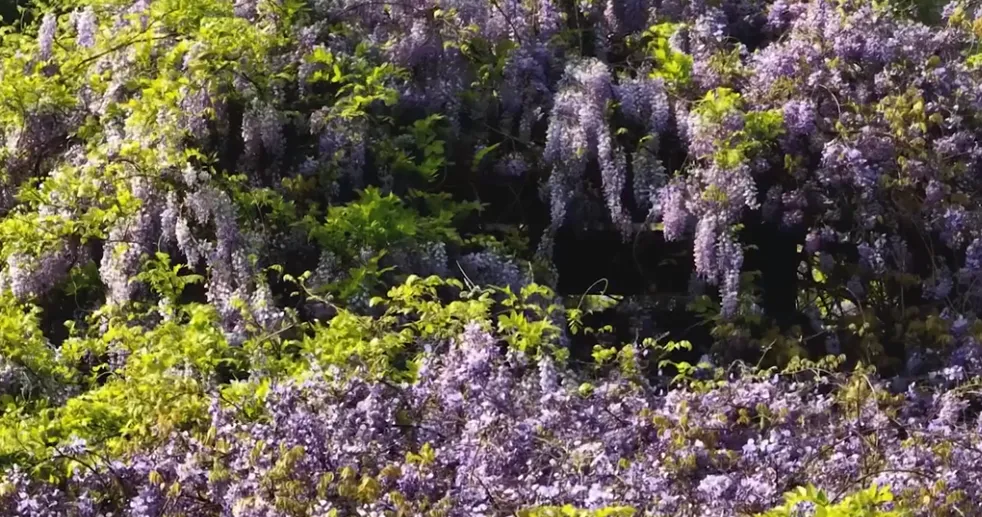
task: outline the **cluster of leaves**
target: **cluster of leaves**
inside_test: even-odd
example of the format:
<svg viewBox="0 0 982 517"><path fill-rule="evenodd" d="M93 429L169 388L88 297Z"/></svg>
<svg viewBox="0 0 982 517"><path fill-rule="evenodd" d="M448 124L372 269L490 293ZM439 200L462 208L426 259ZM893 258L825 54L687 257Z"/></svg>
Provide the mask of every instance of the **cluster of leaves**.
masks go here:
<svg viewBox="0 0 982 517"><path fill-rule="evenodd" d="M784 505L764 513L762 517L789 517L801 512L803 507L813 510L815 516L838 517L900 517L906 514L903 510L885 509L894 502L894 496L890 490L874 486L847 496L837 503L829 500L827 495L813 486L800 487L795 491L786 494Z"/></svg>

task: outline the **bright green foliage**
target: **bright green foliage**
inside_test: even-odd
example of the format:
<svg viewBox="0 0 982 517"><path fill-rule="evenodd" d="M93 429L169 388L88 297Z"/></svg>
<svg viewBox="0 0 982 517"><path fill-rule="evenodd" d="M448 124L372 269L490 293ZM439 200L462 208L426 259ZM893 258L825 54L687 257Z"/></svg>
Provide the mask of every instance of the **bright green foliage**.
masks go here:
<svg viewBox="0 0 982 517"><path fill-rule="evenodd" d="M443 197L427 196L420 194L421 201L427 202L433 213L429 216L422 216L393 194L382 195L377 188L369 188L364 191L358 200L345 205L333 206L327 211L325 223L315 225L311 221L310 238L339 253L356 253L359 248L384 249L414 242L446 241L458 243L460 239L452 224L455 218L473 209L472 205L454 203Z"/></svg>
<svg viewBox="0 0 982 517"><path fill-rule="evenodd" d="M672 49L669 43L669 38L681 28L683 24L664 22L652 26L646 31L641 34L639 44L644 45L647 55L654 59L654 66L650 76L662 78L671 89L681 89L686 87L690 84L693 62L692 56Z"/></svg>
<svg viewBox="0 0 982 517"><path fill-rule="evenodd" d="M476 204L453 202L448 196L411 192L407 199L420 207L418 211L392 193L384 195L376 188L369 188L362 192L359 199L348 204L330 207L323 222L312 216L307 216L302 223L308 230L309 239L336 254L348 274L322 289L346 299L355 294L372 288L379 283L381 274L387 271L379 267L379 261L387 250L410 249L418 244L431 242L460 243L461 239L453 225L457 219L480 207ZM366 264L356 260L362 250L374 250L374 255Z"/></svg>
<svg viewBox="0 0 982 517"><path fill-rule="evenodd" d="M725 169L736 167L744 162L777 138L783 131L783 115L779 109L773 109L760 111L747 109L740 94L728 88L718 88L708 92L692 112L702 119L706 125L719 124L728 117L743 118L743 128L727 135L725 139L714 142L715 153L713 159L718 166Z"/></svg>
<svg viewBox="0 0 982 517"><path fill-rule="evenodd" d="M413 366L411 361L416 353L415 345L421 342L441 342L457 337L468 323L478 322L488 327L495 325L498 332L510 346L533 355L543 352L557 354L559 359L564 359L563 349L557 347L558 328L550 317L559 307L550 304L554 294L548 289L534 284L527 286L518 294L495 288L465 290L460 281L433 276L426 278L411 276L404 283L392 287L385 297L374 297L370 303L382 310L378 316L362 316L342 308L328 324L310 326L310 333L296 344L296 364L284 368L300 373L306 368L304 358L313 358L321 369L331 365L363 365L376 375L400 377L412 374ZM453 290L459 293L455 300L441 301L440 291Z"/></svg>
<svg viewBox="0 0 982 517"><path fill-rule="evenodd" d="M233 368L242 361L241 350L230 347L216 325L216 313L210 306L198 304L179 308L172 319L151 328L134 327L125 317L109 316L105 332L93 332L91 336L70 338L62 347L58 362L61 369L72 368L90 354L100 355L106 352L111 342L122 345L128 356L124 367L111 373L100 368L90 373L88 378L78 378L79 387L89 390L68 400L65 406L6 412L0 420L0 457L19 457L22 464L30 465L52 453L49 446L78 435L112 453L120 453L134 445L164 438L172 431L192 426L206 416L207 404L206 390L221 374L223 368ZM51 468L41 462L37 468Z"/></svg>
<svg viewBox="0 0 982 517"><path fill-rule="evenodd" d="M602 292L599 294L588 294L590 290L580 296L575 307L566 308L566 317L568 324L569 330L574 336L580 332L589 333L598 331L589 327L585 327L583 323L583 317L592 314L599 313L614 307L621 301L620 297L609 296ZM603 281L597 281L594 285L601 283Z"/></svg>
<svg viewBox="0 0 982 517"><path fill-rule="evenodd" d="M799 515L798 508L813 508L814 512L808 514L817 517L901 517L908 514L902 510L895 508L893 495L889 488L884 488L873 486L846 496L837 502L830 500L826 493L810 485L806 487L801 487L785 495L785 504L760 515L762 517L791 517Z"/></svg>
<svg viewBox="0 0 982 517"><path fill-rule="evenodd" d="M255 336L239 346L230 346L217 325L217 315L211 305L174 303L186 286L200 281L158 255L140 276L170 303L158 308L166 318L153 325L137 307L109 308L92 316L94 326L65 341L56 356L37 329L37 310L8 301L0 315L2 356L31 372L31 389L22 396L30 401L48 385L76 385L79 394L59 407L47 407L41 399L32 405L6 397L8 409L0 419L0 461L34 465L47 475L53 475L56 463L44 462L53 452L50 446L80 437L97 446L95 450L116 454L163 439L173 431L196 428L207 415L207 391L214 385L247 378L250 372L263 372L262 380L229 383L223 392L246 410L262 398L271 381L337 366L366 369L372 376L411 379L418 342L444 342L459 335L468 323L477 321L488 327L496 324L499 334L514 347L532 354L555 350L558 328L547 316L559 308L549 305L553 293L542 286L529 285L519 295L496 289L465 289L461 282L451 279L411 277L372 302L384 310L377 316L360 315L343 308L327 323L293 323L305 332L293 339L285 334ZM114 345L127 353L124 367L110 372L104 364L87 373L83 367L87 357L105 355ZM459 292L456 300L442 301L438 291L450 289Z"/></svg>
<svg viewBox="0 0 982 517"><path fill-rule="evenodd" d="M49 346L39 327L40 310L32 305L18 303L8 295L0 296L0 361L24 370L18 400L30 400L40 395L46 395L56 389L58 384L73 381L73 372L61 366L54 351ZM5 405L14 402L14 397L6 393L2 398Z"/></svg>
<svg viewBox="0 0 982 517"><path fill-rule="evenodd" d="M553 345L560 334L560 330L548 317L562 308L554 303L543 307L543 302L548 302L554 295L549 288L535 284L530 284L523 287L520 293L514 295L509 288L504 289L505 298L500 304L508 310L498 316L497 330L512 347L531 355L537 355L542 352L551 350ZM565 359L566 349L556 349L552 351L560 354L560 359Z"/></svg>
<svg viewBox="0 0 982 517"><path fill-rule="evenodd" d="M365 59L370 49L365 45L361 45L356 48L353 59L349 57L336 56L322 47L315 48L304 60L316 66L314 73L307 79L308 83L314 84L325 82L337 86L336 100L328 109L330 117L337 117L347 120L367 118L375 122L382 122L367 112L367 108L377 101L392 106L396 101L399 95L389 84L391 80L405 73L390 63L383 63L377 66L371 64Z"/></svg>
<svg viewBox="0 0 982 517"><path fill-rule="evenodd" d="M180 274L189 268L183 264L171 265L171 258L167 253L158 252L153 259L147 259L144 270L137 278L146 283L170 305L175 304L188 285L200 283L204 280L203 276L195 274ZM171 306L169 314L173 317L175 312Z"/></svg>
<svg viewBox="0 0 982 517"><path fill-rule="evenodd" d="M429 182L433 182L437 180L440 173L445 171L445 167L450 165L445 156L445 143L440 134L440 121L444 118L440 115L432 115L426 118L415 121L407 130L403 138L383 142L378 151L380 159L388 163L392 171L397 174L416 175Z"/></svg>

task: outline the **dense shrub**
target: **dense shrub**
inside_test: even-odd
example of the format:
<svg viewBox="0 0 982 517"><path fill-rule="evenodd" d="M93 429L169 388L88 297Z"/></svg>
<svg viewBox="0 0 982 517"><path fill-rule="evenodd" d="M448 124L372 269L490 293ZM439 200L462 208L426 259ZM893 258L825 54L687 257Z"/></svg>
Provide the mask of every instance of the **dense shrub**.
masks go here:
<svg viewBox="0 0 982 517"><path fill-rule="evenodd" d="M204 432L171 432L163 444L110 461L92 452L94 445L77 438L57 451L67 467L58 486L31 480L16 469L8 474L5 515L93 515L104 512L138 515L510 515L533 506L575 505L586 509L625 504L646 515L749 515L779 504L783 493L810 482L826 491L803 491L769 515L784 515L800 501L858 509L888 502L919 516L971 514L980 499L979 459L980 417L970 406L977 398L970 386L943 392L913 388L893 396L884 382L860 369L848 375L828 373L829 364L798 365L795 372L718 371L718 380L682 382L666 392L637 377L644 351L628 346L619 351L621 366L588 382L545 354L537 362L514 350L502 355L495 335L484 329L489 322L474 321L448 347L433 345L419 359L414 380L400 383L374 378L363 370L317 369L294 381L252 383L233 400L212 391ZM883 499L876 490L839 502L840 497L868 485L889 486L897 500Z"/></svg>
<svg viewBox="0 0 982 517"><path fill-rule="evenodd" d="M764 2L755 1L587 3L535 2L427 4L279 1L127 2L62 1L9 28L2 37L4 167L2 282L17 298L45 309L45 334L61 341L63 324L103 305L156 301L137 276L145 259L161 251L205 278L192 296L215 307L233 344L248 338L247 308L266 332L276 332L280 309L304 304L309 295L266 278L271 265L296 278L310 270L311 286L356 309L410 273L463 276L520 287L531 278L557 288L553 251L566 229L616 232L628 241L659 238L652 255L632 260L642 270L639 291L674 286L633 316L650 335L705 329L695 347L730 359L766 353L771 364L805 353L843 352L893 372L920 374L918 358L977 340L976 243L978 64L976 3Z"/></svg>
<svg viewBox="0 0 982 517"><path fill-rule="evenodd" d="M982 229L979 199L982 3L891 0L639 0L602 2L562 0L57 0L34 3L0 30L0 509L10 515L743 515L840 514L971 515L979 502L979 419L974 391L982 364ZM606 254L618 272L577 267L579 292L562 292L571 262ZM605 286L627 285L650 296L624 297ZM614 243L586 251L577 241Z"/></svg>

